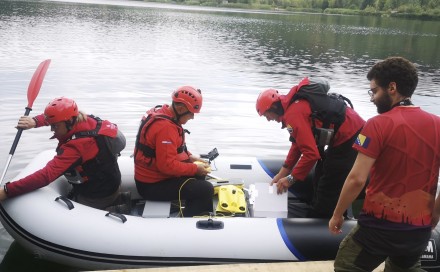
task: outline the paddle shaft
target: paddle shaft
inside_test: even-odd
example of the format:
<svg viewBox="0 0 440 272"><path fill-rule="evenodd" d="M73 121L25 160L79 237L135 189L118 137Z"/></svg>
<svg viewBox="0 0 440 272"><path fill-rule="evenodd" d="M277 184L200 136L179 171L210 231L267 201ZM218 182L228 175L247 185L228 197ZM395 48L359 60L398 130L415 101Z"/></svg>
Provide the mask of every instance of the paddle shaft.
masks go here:
<svg viewBox="0 0 440 272"><path fill-rule="evenodd" d="M52 60L48 59L40 63L33 75L28 88L27 95L28 104L25 112L24 116L28 116L32 108L33 103L35 100L39 92L44 78L47 70L51 61ZM2 184L7 171L11 161L13 154L14 154L23 130L22 128L18 128L18 130L12 146L10 150L8 159L0 180L0 185Z"/></svg>
<svg viewBox="0 0 440 272"><path fill-rule="evenodd" d="M18 130L15 138L10 150L6 165L3 172L1 177L0 182L1 184L3 181L5 176L11 161L14 154L23 130L22 128L18 128ZM26 109L24 116L28 116L30 112L32 109L28 107L24 108Z"/></svg>
<svg viewBox="0 0 440 272"><path fill-rule="evenodd" d="M14 155L16 147L17 147L19 140L23 131L23 129L22 128L18 128L18 130L12 146L9 153L10 155ZM24 116L28 116L30 112L32 109L28 107L24 108L26 109Z"/></svg>

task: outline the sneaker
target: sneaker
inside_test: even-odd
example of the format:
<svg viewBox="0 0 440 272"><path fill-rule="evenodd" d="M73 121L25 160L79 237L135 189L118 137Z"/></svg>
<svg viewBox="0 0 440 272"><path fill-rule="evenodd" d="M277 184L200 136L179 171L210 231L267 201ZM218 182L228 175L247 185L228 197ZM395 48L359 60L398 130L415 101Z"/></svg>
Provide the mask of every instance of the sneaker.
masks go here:
<svg viewBox="0 0 440 272"><path fill-rule="evenodd" d="M131 205L125 204L120 204L122 205L117 205L116 208L117 212L121 214L130 215L131 213ZM131 204L131 199L130 202Z"/></svg>
<svg viewBox="0 0 440 272"><path fill-rule="evenodd" d="M131 209L130 205L124 204L121 204L112 206L106 208L107 211L112 213L123 214L130 215L131 213Z"/></svg>
<svg viewBox="0 0 440 272"><path fill-rule="evenodd" d="M130 215L132 207L131 192L129 191L125 192L121 192L118 197L116 201L114 201L113 205L106 208L107 211L115 213Z"/></svg>
<svg viewBox="0 0 440 272"><path fill-rule="evenodd" d="M127 192L122 192L118 195L117 199L113 202L112 206L121 205L125 204L130 206L131 208L131 192L129 191L125 191Z"/></svg>
<svg viewBox="0 0 440 272"><path fill-rule="evenodd" d="M121 192L119 196L119 204L130 204L131 206L131 192L129 191L125 191L127 192Z"/></svg>

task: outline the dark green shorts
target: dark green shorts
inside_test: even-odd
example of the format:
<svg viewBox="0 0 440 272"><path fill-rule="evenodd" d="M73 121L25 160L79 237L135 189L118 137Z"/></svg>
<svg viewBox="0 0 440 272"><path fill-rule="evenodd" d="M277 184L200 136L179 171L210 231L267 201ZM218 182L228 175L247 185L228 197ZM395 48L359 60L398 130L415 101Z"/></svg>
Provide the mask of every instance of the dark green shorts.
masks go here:
<svg viewBox="0 0 440 272"><path fill-rule="evenodd" d="M421 267L420 256L423 251L426 247L427 239L425 244L421 245L423 241L419 241L420 245L418 250L414 251L414 248L408 248L407 254L403 255L400 254L396 255L392 251L385 254L382 244L390 244L385 240L378 241L378 251L372 250L372 243L369 244L369 249L367 250L362 244L355 240L353 236L358 235L361 227L358 224L343 240L340 245L335 261L334 266L335 271L344 271L348 272L365 271L372 271L385 261L385 272L401 272L405 271L409 272L424 271ZM401 235L402 242L406 239L410 239L413 241L411 237L408 237L408 232L397 234L393 231L386 231L384 232L389 232L392 242L396 242L392 238ZM404 243L396 246L400 249L396 249L394 252L400 252L405 245ZM368 227L368 232L373 232L376 230ZM383 230L377 230L380 234L379 236L384 234ZM377 254L377 252L381 252L381 254Z"/></svg>

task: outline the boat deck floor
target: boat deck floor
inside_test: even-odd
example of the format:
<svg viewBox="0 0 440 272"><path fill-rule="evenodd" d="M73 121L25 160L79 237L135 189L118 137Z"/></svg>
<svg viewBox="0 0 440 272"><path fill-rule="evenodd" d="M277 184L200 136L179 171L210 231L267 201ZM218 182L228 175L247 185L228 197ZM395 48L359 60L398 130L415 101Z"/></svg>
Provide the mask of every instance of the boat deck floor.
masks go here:
<svg viewBox="0 0 440 272"><path fill-rule="evenodd" d="M192 266L172 267L147 268L139 269L109 270L105 272L289 272L293 271L298 272L320 272L333 271L333 261L316 261L314 262L294 262L272 263L239 264L215 265ZM384 272L384 262L378 267L373 272Z"/></svg>

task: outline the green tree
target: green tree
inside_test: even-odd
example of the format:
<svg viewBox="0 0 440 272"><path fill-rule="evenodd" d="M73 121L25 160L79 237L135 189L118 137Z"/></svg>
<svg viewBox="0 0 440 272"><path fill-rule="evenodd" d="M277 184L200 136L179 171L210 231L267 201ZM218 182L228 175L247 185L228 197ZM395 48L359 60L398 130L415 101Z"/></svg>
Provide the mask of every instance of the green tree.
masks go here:
<svg viewBox="0 0 440 272"><path fill-rule="evenodd" d="M398 8L399 4L399 0L385 0L384 8L382 9L387 10L394 10Z"/></svg>
<svg viewBox="0 0 440 272"><path fill-rule="evenodd" d="M323 0L312 0L311 3L311 7L317 9L315 8L321 9L322 7Z"/></svg>
<svg viewBox="0 0 440 272"><path fill-rule="evenodd" d="M375 5L377 10L382 11L384 10L385 2L385 0L376 0L376 4Z"/></svg>
<svg viewBox="0 0 440 272"><path fill-rule="evenodd" d="M427 3L427 8L429 9L433 9L440 8L440 0L429 0L428 5Z"/></svg>
<svg viewBox="0 0 440 272"><path fill-rule="evenodd" d="M361 3L362 5L363 0L349 0L347 4L346 2L346 7L347 7L351 9L360 9Z"/></svg>
<svg viewBox="0 0 440 272"><path fill-rule="evenodd" d="M343 7L343 3L341 2L344 0L329 0L329 8L341 8Z"/></svg>
<svg viewBox="0 0 440 272"><path fill-rule="evenodd" d="M374 6L374 0L363 0L360 6L360 10L364 10L366 7L370 6Z"/></svg>

